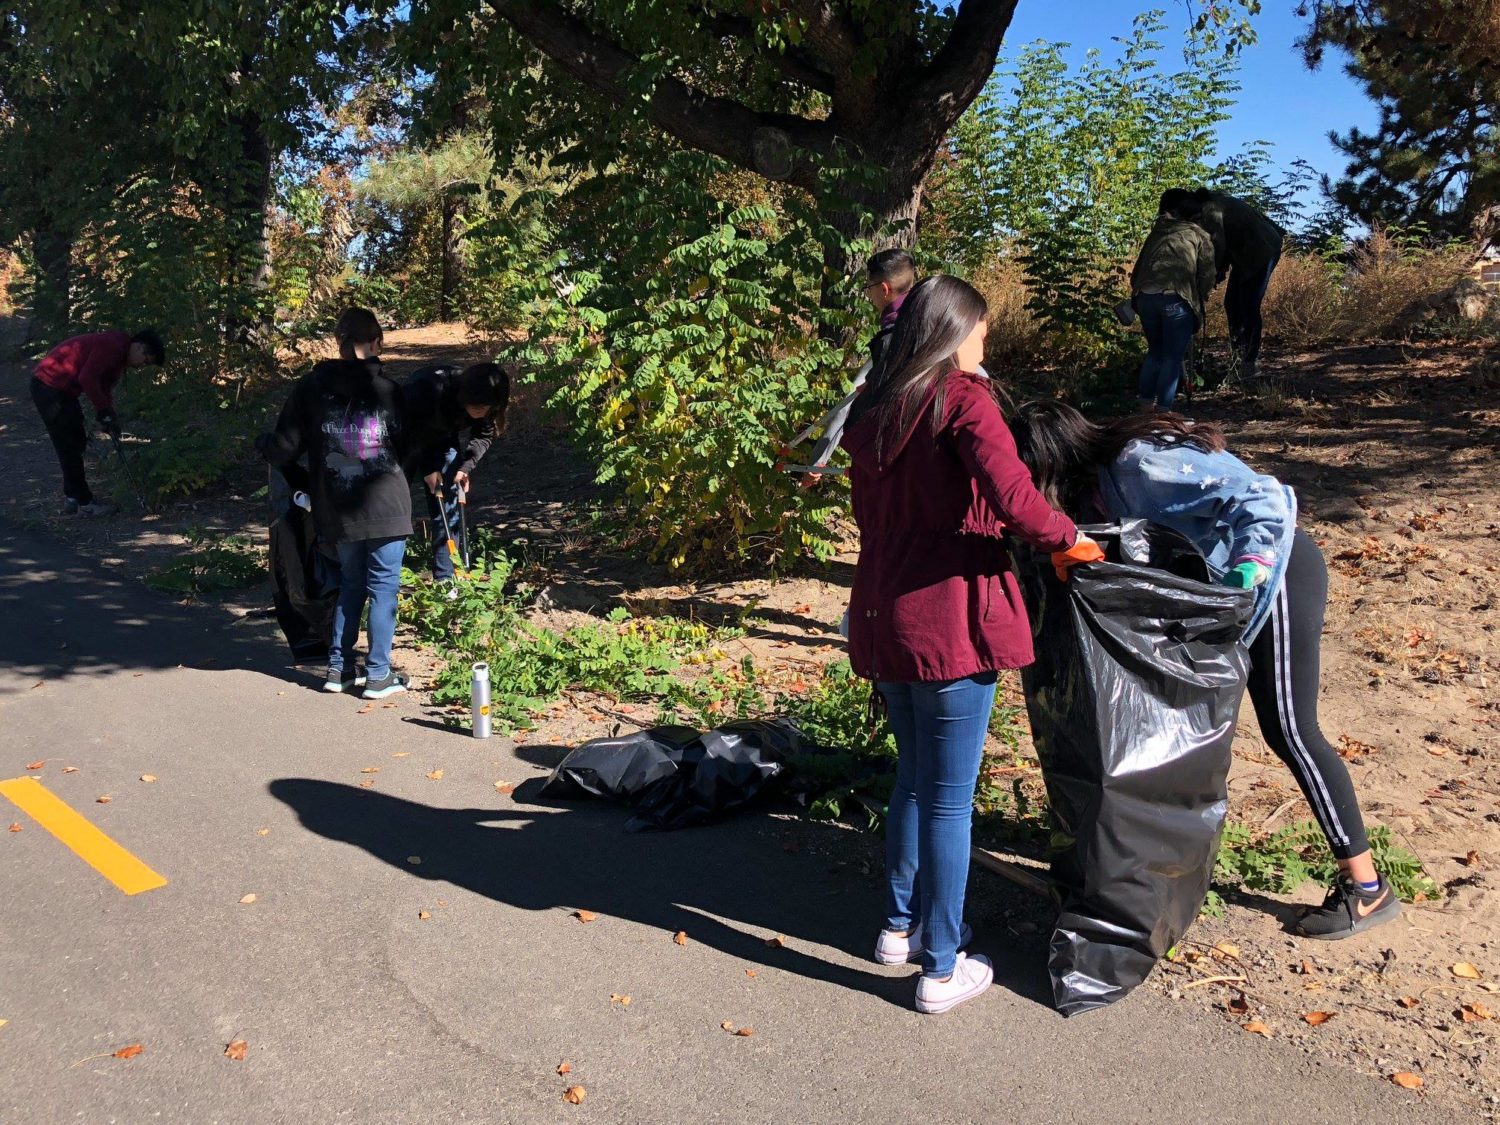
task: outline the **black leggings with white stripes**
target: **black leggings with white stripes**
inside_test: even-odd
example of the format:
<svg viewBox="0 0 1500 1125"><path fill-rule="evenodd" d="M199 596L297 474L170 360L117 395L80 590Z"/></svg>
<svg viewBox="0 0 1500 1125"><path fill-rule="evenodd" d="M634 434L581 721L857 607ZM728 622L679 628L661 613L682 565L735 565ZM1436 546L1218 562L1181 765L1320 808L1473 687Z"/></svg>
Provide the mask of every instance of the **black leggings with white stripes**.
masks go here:
<svg viewBox="0 0 1500 1125"><path fill-rule="evenodd" d="M1355 793L1346 765L1320 731L1317 714L1320 671L1320 643L1328 585L1327 568L1318 545L1299 528L1295 537L1282 585L1276 592L1269 617L1251 645L1248 688L1261 730L1268 744L1292 771L1337 857L1344 860L1362 853L1369 847Z"/></svg>

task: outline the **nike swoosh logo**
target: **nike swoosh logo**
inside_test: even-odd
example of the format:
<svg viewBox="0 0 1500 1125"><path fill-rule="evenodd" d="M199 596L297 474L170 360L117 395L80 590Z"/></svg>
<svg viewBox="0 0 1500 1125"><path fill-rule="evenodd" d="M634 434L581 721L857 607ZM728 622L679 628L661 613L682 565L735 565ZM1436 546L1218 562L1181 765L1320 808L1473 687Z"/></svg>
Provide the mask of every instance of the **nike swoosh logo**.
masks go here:
<svg viewBox="0 0 1500 1125"><path fill-rule="evenodd" d="M1363 900L1357 900L1355 904L1355 909L1359 918L1363 919L1367 917L1384 903L1390 893L1388 889L1377 898L1367 905Z"/></svg>

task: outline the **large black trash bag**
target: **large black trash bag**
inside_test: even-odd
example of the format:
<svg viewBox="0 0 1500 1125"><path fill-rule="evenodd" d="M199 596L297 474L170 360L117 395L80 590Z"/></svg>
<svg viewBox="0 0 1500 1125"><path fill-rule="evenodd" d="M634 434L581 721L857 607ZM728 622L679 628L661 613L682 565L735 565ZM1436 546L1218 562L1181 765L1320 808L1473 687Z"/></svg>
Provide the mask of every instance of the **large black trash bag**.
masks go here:
<svg viewBox="0 0 1500 1125"><path fill-rule="evenodd" d="M1036 661L1021 673L1029 715L1056 826L1073 843L1053 861L1063 900L1050 945L1049 967L1056 1006L1066 1016L1111 1004L1140 984L1196 917L1206 896L1227 806L1226 777L1249 656L1240 639L1252 611L1253 593L1209 583L1206 563L1187 540L1167 529L1133 520L1125 524L1083 529L1105 547L1110 561L1076 568L1066 585L1057 581L1047 556L1020 551L1018 566L1034 634Z"/></svg>
<svg viewBox="0 0 1500 1125"><path fill-rule="evenodd" d="M295 465L282 470L271 468L268 494L271 511L269 552L275 614L296 664L322 663L327 660L331 639L332 619L339 588L339 565L331 550L319 542L311 514L293 502L295 492L308 490L307 470Z"/></svg>
<svg viewBox="0 0 1500 1125"><path fill-rule="evenodd" d="M569 752L540 791L543 796L561 797L598 796L626 803L638 813L627 824L627 830L683 828L715 819L769 793L786 773L788 758L812 750L799 730L788 719L735 721L703 734L682 727L659 727L626 736L590 740Z"/></svg>

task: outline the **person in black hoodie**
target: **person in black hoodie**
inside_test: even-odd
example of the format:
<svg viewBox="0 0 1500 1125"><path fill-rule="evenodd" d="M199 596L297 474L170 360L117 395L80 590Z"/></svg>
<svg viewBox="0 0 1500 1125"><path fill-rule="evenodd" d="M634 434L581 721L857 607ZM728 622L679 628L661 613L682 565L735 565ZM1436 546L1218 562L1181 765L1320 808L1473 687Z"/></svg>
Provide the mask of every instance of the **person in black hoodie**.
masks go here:
<svg viewBox="0 0 1500 1125"><path fill-rule="evenodd" d="M341 358L322 361L298 381L272 432L258 438L256 448L272 466L283 467L306 455L310 473L313 516L319 538L336 546L342 573L324 691L345 692L362 685L364 699L379 699L407 690L407 678L390 667L405 539L412 533L410 491L401 463L405 449L399 386L380 372L382 332L374 313L353 307L341 315L334 331ZM354 649L366 600L369 605L369 648L365 677L357 676Z"/></svg>
<svg viewBox="0 0 1500 1125"><path fill-rule="evenodd" d="M410 480L423 479L435 547L432 565L433 578L439 582L453 582L454 560L440 536L440 516L446 512L449 528L456 527L459 519L459 493L466 490L475 467L504 428L510 390L510 376L497 363L485 362L462 369L455 365L434 365L418 369L403 386L403 411L407 442L406 471Z"/></svg>

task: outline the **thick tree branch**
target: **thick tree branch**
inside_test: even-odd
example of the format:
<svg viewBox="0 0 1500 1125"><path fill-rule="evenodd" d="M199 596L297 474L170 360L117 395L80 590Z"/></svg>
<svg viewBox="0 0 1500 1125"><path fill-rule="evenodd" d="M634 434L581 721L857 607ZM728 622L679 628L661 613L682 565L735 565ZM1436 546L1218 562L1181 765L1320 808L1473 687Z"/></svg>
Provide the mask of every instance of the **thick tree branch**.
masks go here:
<svg viewBox="0 0 1500 1125"><path fill-rule="evenodd" d="M1012 19L1018 0L963 0L946 42L912 85L906 102L916 114L926 118L937 134L935 145L979 94L993 70L1004 35Z"/></svg>
<svg viewBox="0 0 1500 1125"><path fill-rule="evenodd" d="M757 112L732 99L705 95L673 76L659 77L647 101L647 115L654 125L691 147L709 152L768 178L811 189L817 173L813 165L792 155L796 149L823 154L832 150L834 135L830 124L789 114ZM640 64L640 59L548 0L490 0L492 9L535 47L581 83L621 106L637 95L629 86L629 72Z"/></svg>
<svg viewBox="0 0 1500 1125"><path fill-rule="evenodd" d="M834 93L835 81L833 74L824 67L813 52L789 46L779 50L773 47L765 47L757 41L755 26L748 18L726 14L704 7L701 21L705 29L720 37L745 43L779 69L783 75L811 89L830 94Z"/></svg>

